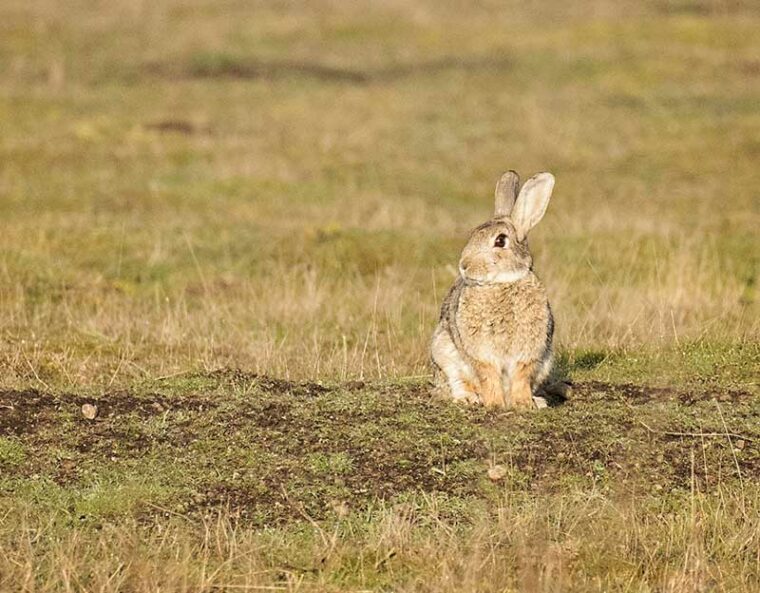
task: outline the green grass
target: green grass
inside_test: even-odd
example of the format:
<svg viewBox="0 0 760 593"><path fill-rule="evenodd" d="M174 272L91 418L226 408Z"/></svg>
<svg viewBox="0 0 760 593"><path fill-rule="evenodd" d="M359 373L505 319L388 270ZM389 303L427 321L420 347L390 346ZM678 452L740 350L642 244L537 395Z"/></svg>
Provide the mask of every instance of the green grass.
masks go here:
<svg viewBox="0 0 760 593"><path fill-rule="evenodd" d="M22 464L26 455L24 445L15 438L2 437L0 440L0 465L4 466L7 469L12 469Z"/></svg>
<svg viewBox="0 0 760 593"><path fill-rule="evenodd" d="M264 586L285 590L486 591L757 591L757 383L760 358L759 260L760 15L752 2L652 0L623 8L615 3L330 2L258 3L193 1L82 3L8 1L0 9L0 394L9 407L0 407L0 589L33 591L202 590ZM489 215L494 183L510 167L524 176L550 169L558 181L547 215L531 236L537 271L548 288L557 323L558 372L579 384L568 405L531 415L464 409L428 399L429 339L468 230ZM102 409L96 422L84 421L78 407L95 399ZM506 473L496 484L486 474L495 463Z"/></svg>
<svg viewBox="0 0 760 593"><path fill-rule="evenodd" d="M566 583L566 591L616 590L627 582L643 592L648 584L675 582L675 591L689 591L693 583L719 582L730 590L751 591L758 583L751 532L757 529L760 407L750 392L653 389L634 385L580 384L569 403L537 414L469 408L432 399L426 383L315 384L285 382L233 371L173 378L135 390L85 396L52 396L35 392L2 394L2 406L13 410L0 461L5 471L0 484L2 571L10 586L29 563L40 588L74 569L91 586L106 581L90 563L110 565L113 555L131 567L118 570L138 590L173 581L180 571L195 571L180 558L202 557L213 577L191 574L185 587L235 586L252 577L261 586L282 586L281 572L293 573L309 588L418 590L433 561L454 571L449 583L431 575L431 590L456 590L467 578L493 590L521 590L523 579L545 579L547 570ZM271 555L254 554L244 570L230 549L239 546L272 546ZM98 542L93 552L55 550L72 538ZM84 419L79 409L82 402L96 402L100 412L95 420ZM476 568L481 554L495 554L487 580ZM25 529L44 533L44 543L24 548ZM168 563L162 577L153 576L152 562ZM503 467L503 475L494 482L487 471ZM116 550L119 540L144 543ZM167 545L180 556L162 559Z"/></svg>

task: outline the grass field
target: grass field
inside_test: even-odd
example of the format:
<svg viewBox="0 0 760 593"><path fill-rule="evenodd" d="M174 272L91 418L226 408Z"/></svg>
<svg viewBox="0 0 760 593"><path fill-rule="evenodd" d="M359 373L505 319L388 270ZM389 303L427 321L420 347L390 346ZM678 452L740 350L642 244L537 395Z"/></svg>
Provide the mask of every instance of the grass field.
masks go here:
<svg viewBox="0 0 760 593"><path fill-rule="evenodd" d="M3 0L0 14L0 589L10 591L510 591L753 592L760 589L760 389L760 314L757 281L760 259L760 14L754 2L700 0L572 3L256 1L67 2ZM569 403L540 413L487 412L430 400L428 342L467 231L490 213L494 181L509 167L524 175L550 170L558 181L547 215L532 235L532 250L555 311L560 371L577 384ZM97 419L82 418L81 404L98 403Z"/></svg>

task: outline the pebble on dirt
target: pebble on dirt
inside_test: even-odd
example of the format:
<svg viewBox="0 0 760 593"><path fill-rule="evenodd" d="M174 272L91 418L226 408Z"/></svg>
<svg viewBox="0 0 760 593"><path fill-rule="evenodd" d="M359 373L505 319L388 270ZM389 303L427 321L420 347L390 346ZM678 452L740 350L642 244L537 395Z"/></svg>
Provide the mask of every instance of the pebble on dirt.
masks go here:
<svg viewBox="0 0 760 593"><path fill-rule="evenodd" d="M507 469L502 465L492 465L488 470L488 478L495 482L501 480L507 475Z"/></svg>
<svg viewBox="0 0 760 593"><path fill-rule="evenodd" d="M82 414L86 419L91 420L95 419L98 414L98 407L93 404L86 403L82 405L81 410Z"/></svg>

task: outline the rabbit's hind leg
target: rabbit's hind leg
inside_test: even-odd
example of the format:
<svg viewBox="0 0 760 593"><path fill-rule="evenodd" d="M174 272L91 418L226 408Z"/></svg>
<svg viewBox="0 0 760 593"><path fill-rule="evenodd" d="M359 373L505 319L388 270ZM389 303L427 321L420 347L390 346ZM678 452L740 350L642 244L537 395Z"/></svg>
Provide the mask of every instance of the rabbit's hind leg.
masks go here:
<svg viewBox="0 0 760 593"><path fill-rule="evenodd" d="M475 365L480 383L481 387L481 399L484 405L496 407L505 407L506 405L502 380L501 371L498 367L488 363L476 363Z"/></svg>
<svg viewBox="0 0 760 593"><path fill-rule="evenodd" d="M531 382L534 403L536 407L541 409L549 406L549 401L553 401L553 394L550 387L546 385L548 379L551 373L553 362L553 352L550 347L546 349L542 358L536 365L536 369Z"/></svg>
<svg viewBox="0 0 760 593"><path fill-rule="evenodd" d="M469 403L476 403L480 401L478 380L472 368L464 359L457 349L449 333L443 328L439 326L434 335L432 343L432 358L436 366L440 369L441 373L437 373L437 382L442 379L441 374L445 376L446 382L451 396L454 400ZM446 391L439 386L438 392Z"/></svg>
<svg viewBox="0 0 760 593"><path fill-rule="evenodd" d="M533 408L535 404L533 399L532 386L537 370L537 363L533 361L531 362L519 362L516 364L510 387L510 402L513 407L520 408Z"/></svg>

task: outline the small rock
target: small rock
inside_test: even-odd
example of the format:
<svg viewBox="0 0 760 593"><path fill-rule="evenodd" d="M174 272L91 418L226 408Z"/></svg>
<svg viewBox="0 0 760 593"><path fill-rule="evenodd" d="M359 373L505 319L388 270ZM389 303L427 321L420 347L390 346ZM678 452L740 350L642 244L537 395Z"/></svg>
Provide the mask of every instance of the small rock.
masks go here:
<svg viewBox="0 0 760 593"><path fill-rule="evenodd" d="M743 450L745 446L745 441L742 439L737 439L734 444L735 448L739 450Z"/></svg>
<svg viewBox="0 0 760 593"><path fill-rule="evenodd" d="M507 474L507 468L502 465L494 465L489 468L487 473L489 478L494 482L502 480Z"/></svg>
<svg viewBox="0 0 760 593"><path fill-rule="evenodd" d="M98 408L96 405L87 403L87 404L82 405L81 410L82 414L86 419L91 420L95 419L98 414Z"/></svg>

